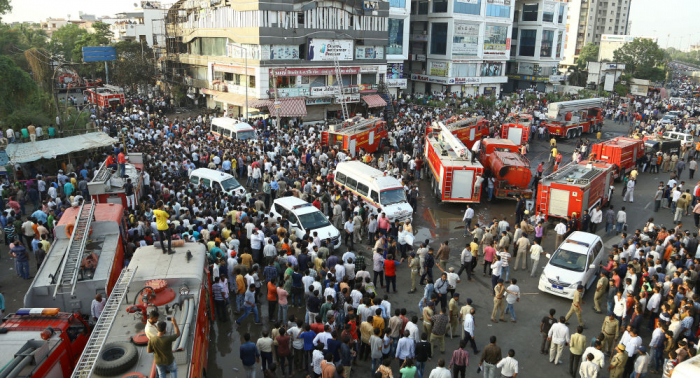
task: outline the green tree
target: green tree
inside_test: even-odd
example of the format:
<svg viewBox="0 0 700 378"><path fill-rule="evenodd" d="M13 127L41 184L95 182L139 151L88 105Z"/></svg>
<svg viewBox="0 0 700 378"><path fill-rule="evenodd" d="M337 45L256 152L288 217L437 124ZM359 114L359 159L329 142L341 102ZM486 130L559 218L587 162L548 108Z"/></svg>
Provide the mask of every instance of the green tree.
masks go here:
<svg viewBox="0 0 700 378"><path fill-rule="evenodd" d="M2 18L1 16L6 14L12 11L12 7L10 3L10 0L0 0L0 20L2 20Z"/></svg>
<svg viewBox="0 0 700 378"><path fill-rule="evenodd" d="M109 28L108 24L101 22L97 22L93 24L94 33L88 33L82 34L73 47L72 54L73 57L82 57L82 47L90 47L105 46L109 44L111 39L113 36L113 32Z"/></svg>
<svg viewBox="0 0 700 378"><path fill-rule="evenodd" d="M4 117L12 113L14 110L19 108L31 98L35 94L38 89L37 85L32 79L30 75L19 67L9 56L0 56L0 82L4 83L0 87L0 118Z"/></svg>
<svg viewBox="0 0 700 378"><path fill-rule="evenodd" d="M154 71L153 51L145 42L129 41L120 41L113 45L117 53L117 60L115 63L113 78L115 82L119 83L123 86L149 83L153 81Z"/></svg>
<svg viewBox="0 0 700 378"><path fill-rule="evenodd" d="M82 56L81 50L75 55L76 50L75 49L79 41L83 41L83 37L89 33L75 24L68 24L53 32L49 46L49 51L53 54L63 58L64 60L77 62L81 61Z"/></svg>
<svg viewBox="0 0 700 378"><path fill-rule="evenodd" d="M569 67L568 72L568 81L569 85L585 87L587 80L588 76L588 72L582 69L578 65L574 65Z"/></svg>
<svg viewBox="0 0 700 378"><path fill-rule="evenodd" d="M578 60L575 62L580 70L587 70L587 63L593 61L597 61L599 53L599 46L592 43L587 43L581 50L578 56Z"/></svg>
<svg viewBox="0 0 700 378"><path fill-rule="evenodd" d="M664 51L658 46L657 42L644 38L635 38L633 41L625 44L614 52L614 62L625 64L625 72L632 74L635 78L651 80L652 76L666 76L662 65L665 57ZM653 70L658 67L660 71Z"/></svg>

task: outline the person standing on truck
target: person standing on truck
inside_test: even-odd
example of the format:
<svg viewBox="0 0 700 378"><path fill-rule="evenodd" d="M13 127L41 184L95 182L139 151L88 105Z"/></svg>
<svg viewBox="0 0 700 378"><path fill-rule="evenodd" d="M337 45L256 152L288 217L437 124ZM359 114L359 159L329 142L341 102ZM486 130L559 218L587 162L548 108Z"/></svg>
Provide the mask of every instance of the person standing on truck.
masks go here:
<svg viewBox="0 0 700 378"><path fill-rule="evenodd" d="M157 209L153 211L153 214L156 219L157 229L159 235L160 245L164 253L173 254L174 252L171 247L172 241L172 236L169 227L168 223L168 219L170 216L168 212L164 210L164 205L162 200L160 200L156 203ZM168 247L167 252L164 245L164 239L167 237L168 243Z"/></svg>
<svg viewBox="0 0 700 378"><path fill-rule="evenodd" d="M168 372L173 377L177 377L177 364L175 361L173 353L172 343L179 338L180 332L174 316L171 319L175 333L172 335L166 335L166 323L162 321L158 323L158 333L157 337L153 338L148 341L147 350L148 353L153 353L158 377L165 378Z"/></svg>

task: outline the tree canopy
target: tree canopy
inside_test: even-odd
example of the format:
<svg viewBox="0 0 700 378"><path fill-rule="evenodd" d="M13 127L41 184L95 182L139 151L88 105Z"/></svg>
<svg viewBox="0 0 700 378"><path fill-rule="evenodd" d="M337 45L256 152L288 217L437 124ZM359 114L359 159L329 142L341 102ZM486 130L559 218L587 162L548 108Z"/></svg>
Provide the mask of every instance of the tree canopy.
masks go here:
<svg viewBox="0 0 700 378"><path fill-rule="evenodd" d="M631 74L634 78L654 80L663 80L665 73L663 66L665 56L664 52L655 41L644 38L635 38L633 41L625 44L614 52L614 61L618 63L625 63L625 72Z"/></svg>
<svg viewBox="0 0 700 378"><path fill-rule="evenodd" d="M154 70L153 51L145 42L131 41L121 41L114 44L118 58L115 64L115 68L113 77L116 82L127 84L141 84L150 83L154 75Z"/></svg>
<svg viewBox="0 0 700 378"><path fill-rule="evenodd" d="M2 19L2 15L4 15L12 11L12 7L10 3L10 0L0 0L0 20Z"/></svg>
<svg viewBox="0 0 700 378"><path fill-rule="evenodd" d="M49 50L52 54L60 57L67 61L71 61L78 62L82 60L81 53L78 49L78 54L75 54L79 41L84 41L83 37L89 33L85 29L80 28L77 24L70 23L53 32L49 46Z"/></svg>
<svg viewBox="0 0 700 378"><path fill-rule="evenodd" d="M592 43L587 43L581 50L578 56L577 65L579 69L583 70L587 69L587 63L591 61L597 61L599 53L599 46Z"/></svg>

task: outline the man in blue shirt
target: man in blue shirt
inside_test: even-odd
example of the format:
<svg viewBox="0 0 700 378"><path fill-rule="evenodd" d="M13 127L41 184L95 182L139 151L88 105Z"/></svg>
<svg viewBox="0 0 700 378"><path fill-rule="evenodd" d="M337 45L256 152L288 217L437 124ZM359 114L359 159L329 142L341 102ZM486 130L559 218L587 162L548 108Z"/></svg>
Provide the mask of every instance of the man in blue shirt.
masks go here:
<svg viewBox="0 0 700 378"><path fill-rule="evenodd" d="M252 312L255 316L255 324L261 324L260 322L259 315L255 300L255 285L250 285L249 290L245 292L244 305L244 314L236 321L237 325L240 325L242 320L243 320Z"/></svg>
<svg viewBox="0 0 700 378"><path fill-rule="evenodd" d="M251 335L248 333L244 333L244 342L240 348L240 358L242 362L248 378L254 378L256 373L255 364L260 362L260 354L255 344L250 341Z"/></svg>

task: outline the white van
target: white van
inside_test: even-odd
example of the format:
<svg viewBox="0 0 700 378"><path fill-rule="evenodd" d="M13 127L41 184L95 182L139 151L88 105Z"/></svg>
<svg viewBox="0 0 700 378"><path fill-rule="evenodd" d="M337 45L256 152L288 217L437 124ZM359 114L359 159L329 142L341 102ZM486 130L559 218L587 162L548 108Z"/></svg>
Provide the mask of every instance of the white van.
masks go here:
<svg viewBox="0 0 700 378"><path fill-rule="evenodd" d="M324 214L310 203L304 201L296 197L291 196L274 199L271 212L275 218L280 217L284 217L289 221L290 227L290 233L293 231L298 238L304 237L307 230L312 237L314 232L317 232L320 239L323 240L330 239L334 249L340 248L340 233L332 224Z"/></svg>
<svg viewBox="0 0 700 378"><path fill-rule="evenodd" d="M549 259L540 277L538 287L540 291L571 299L573 299L578 285L583 285L586 291L595 281L600 269L600 264L606 260L602 239L597 235L585 232L577 231L571 234L557 249L551 256L547 254Z"/></svg>
<svg viewBox="0 0 700 378"><path fill-rule="evenodd" d="M217 118L213 118L211 122L211 126L210 130L212 134L229 139L243 140L255 138L255 129L247 123L226 117L221 117Z"/></svg>
<svg viewBox="0 0 700 378"><path fill-rule="evenodd" d="M189 176L190 183L199 186L203 186L207 188L216 188L230 195L235 195L241 197L246 194L246 189L230 174L207 168L200 168L192 171Z"/></svg>
<svg viewBox="0 0 700 378"><path fill-rule="evenodd" d="M692 147L694 142L693 141L693 136L690 134L672 131L667 131L663 133L663 137L669 139L675 139L681 141L681 146L690 147Z"/></svg>
<svg viewBox="0 0 700 378"><path fill-rule="evenodd" d="M402 222L406 220L412 219L413 209L408 203L403 186L399 180L381 171L359 161L349 161L338 164L335 173L334 183L343 189L352 191L356 195L363 199L364 202L369 204L373 214L377 214L384 212L392 223L396 220Z"/></svg>
<svg viewBox="0 0 700 378"><path fill-rule="evenodd" d="M700 376L700 355L696 355L696 356L686 360L677 365L673 370L670 378L696 378Z"/></svg>

